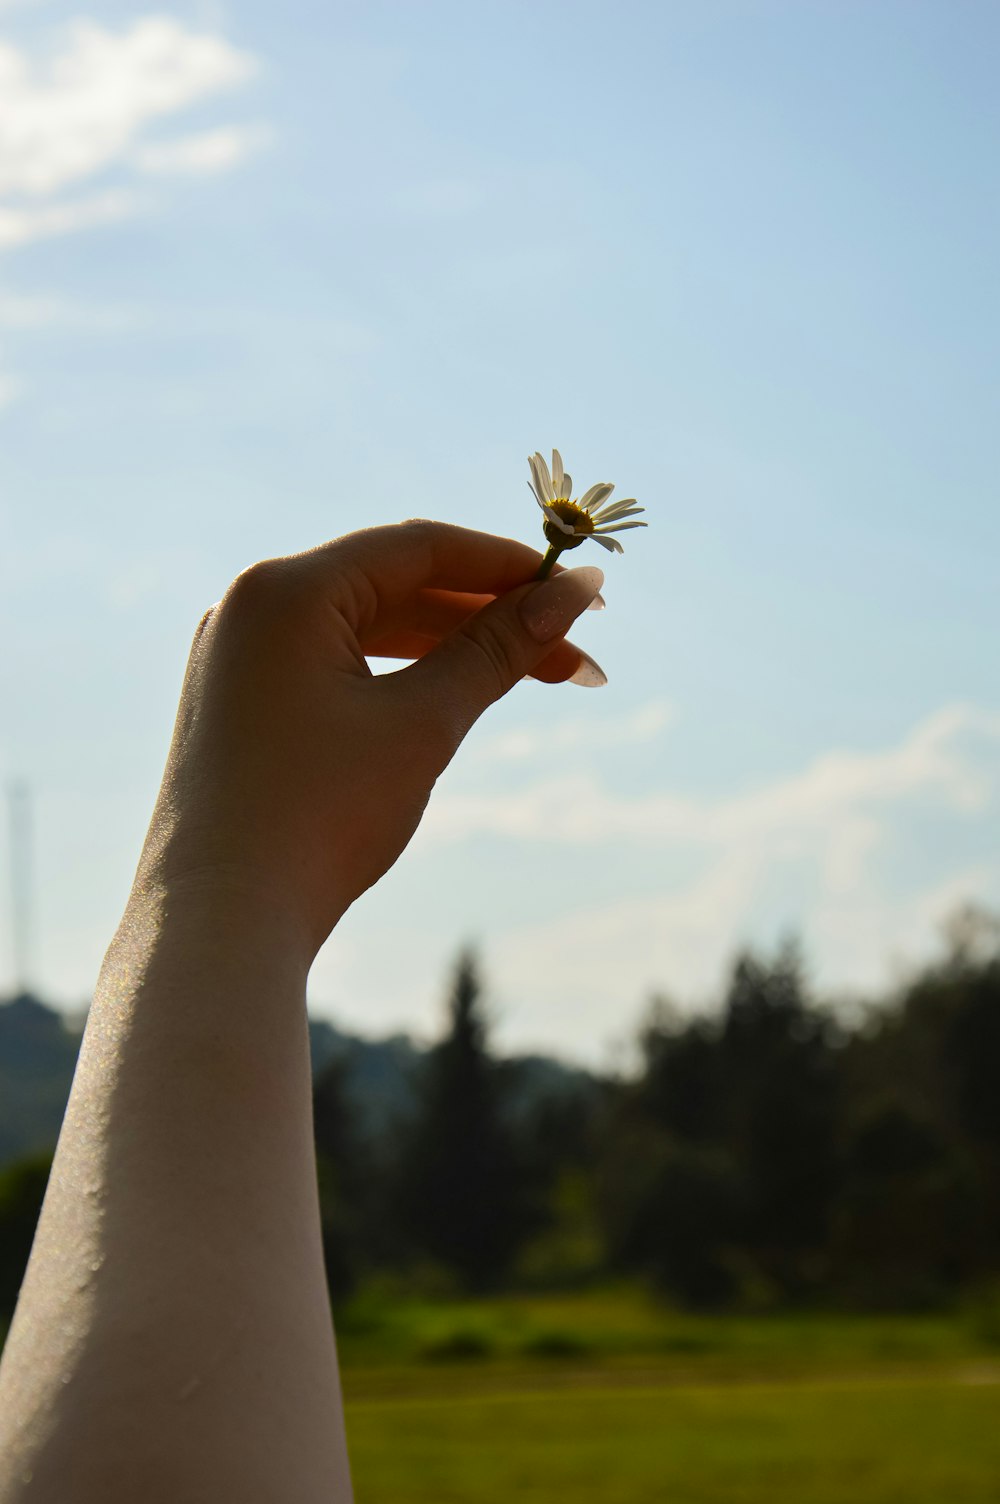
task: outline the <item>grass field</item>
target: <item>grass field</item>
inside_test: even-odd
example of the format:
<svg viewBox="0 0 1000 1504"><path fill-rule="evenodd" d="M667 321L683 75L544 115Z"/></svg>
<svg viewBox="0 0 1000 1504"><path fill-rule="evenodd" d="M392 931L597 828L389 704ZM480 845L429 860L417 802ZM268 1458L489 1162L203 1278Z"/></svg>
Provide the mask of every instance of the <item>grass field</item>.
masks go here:
<svg viewBox="0 0 1000 1504"><path fill-rule="evenodd" d="M1000 1504L1000 1326L996 1304L949 1317L869 1317L829 1315L701 1317L669 1312L633 1290L467 1301L365 1297L337 1319L357 1504L710 1504Z"/></svg>
<svg viewBox="0 0 1000 1504"><path fill-rule="evenodd" d="M381 1325L369 1310L341 1323L349 1434L359 1504L489 1504L572 1500L584 1504L771 1504L997 1504L1000 1499L1000 1347L975 1321L817 1317L703 1318L672 1316L625 1291L595 1297L387 1307Z"/></svg>
<svg viewBox="0 0 1000 1504"><path fill-rule="evenodd" d="M359 1504L497 1504L515 1499L527 1504L564 1500L610 1504L768 1504L777 1499L803 1504L982 1504L1000 1499L1000 1413L997 1389L944 1383L868 1382L857 1384L584 1389L577 1392L519 1393L354 1403L349 1410L349 1439Z"/></svg>

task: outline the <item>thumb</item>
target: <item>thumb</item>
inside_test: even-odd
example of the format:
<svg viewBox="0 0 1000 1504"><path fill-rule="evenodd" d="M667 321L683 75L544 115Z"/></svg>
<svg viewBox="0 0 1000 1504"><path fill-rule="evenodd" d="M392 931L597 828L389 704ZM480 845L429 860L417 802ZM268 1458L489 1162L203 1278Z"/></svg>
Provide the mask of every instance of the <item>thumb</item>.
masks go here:
<svg viewBox="0 0 1000 1504"><path fill-rule="evenodd" d="M446 719L457 743L480 715L542 661L596 597L605 577L599 568L583 567L561 572L551 578L514 589L474 614L425 656L403 671L425 706L434 705Z"/></svg>

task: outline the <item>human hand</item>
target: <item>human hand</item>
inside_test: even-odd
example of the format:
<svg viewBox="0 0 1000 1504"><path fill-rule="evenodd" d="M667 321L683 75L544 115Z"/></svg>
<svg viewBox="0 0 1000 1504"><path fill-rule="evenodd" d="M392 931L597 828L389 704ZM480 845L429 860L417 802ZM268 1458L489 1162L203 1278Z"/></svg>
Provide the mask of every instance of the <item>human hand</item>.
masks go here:
<svg viewBox="0 0 1000 1504"><path fill-rule="evenodd" d="M282 914L300 940L308 963L348 905L391 866L413 835L436 780L479 715L528 673L554 683L574 676L586 658L563 638L575 618L594 602L604 576L596 567L563 571L535 584L540 555L521 543L438 523L417 521L355 533L298 556L265 561L244 572L202 621L192 648L164 779L136 880L172 893L195 887L259 915L261 903ZM394 674L373 676L366 656L413 657L414 663Z"/></svg>

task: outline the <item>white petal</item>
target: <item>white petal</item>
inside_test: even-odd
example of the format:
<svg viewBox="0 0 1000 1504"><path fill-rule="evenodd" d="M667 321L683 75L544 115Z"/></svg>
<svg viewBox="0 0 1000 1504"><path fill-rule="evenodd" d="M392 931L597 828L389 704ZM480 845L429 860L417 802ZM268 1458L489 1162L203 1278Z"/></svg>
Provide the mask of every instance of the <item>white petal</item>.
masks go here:
<svg viewBox="0 0 1000 1504"><path fill-rule="evenodd" d="M542 458L537 454L529 458L529 464L531 471L533 488L542 505L546 505L552 500L551 491L547 486L539 463Z"/></svg>
<svg viewBox="0 0 1000 1504"><path fill-rule="evenodd" d="M602 536L596 533L587 535L611 552L623 553L623 547L613 538Z"/></svg>
<svg viewBox="0 0 1000 1504"><path fill-rule="evenodd" d="M649 525L645 522L637 521L619 521L608 524L604 524L595 529L596 532L605 533L611 533L638 527L645 527Z"/></svg>
<svg viewBox="0 0 1000 1504"><path fill-rule="evenodd" d="M570 524L563 521L550 505L542 508L548 520L563 532L571 536L575 535L575 528Z"/></svg>
<svg viewBox="0 0 1000 1504"><path fill-rule="evenodd" d="M536 468L534 478L534 483L536 491L542 498L543 504L550 505L553 499L550 486L547 487L541 472Z"/></svg>
<svg viewBox="0 0 1000 1504"><path fill-rule="evenodd" d="M551 479L547 463L539 451L535 453L534 460L534 465L545 492L546 496L550 499L554 496Z"/></svg>
<svg viewBox="0 0 1000 1504"><path fill-rule="evenodd" d="M603 503L610 496L614 489L614 484L601 482L591 486L580 500L579 505L588 510Z"/></svg>
<svg viewBox="0 0 1000 1504"><path fill-rule="evenodd" d="M564 473L563 481L561 491L561 499L570 499L572 492L572 476L568 473Z"/></svg>
<svg viewBox="0 0 1000 1504"><path fill-rule="evenodd" d="M601 508L591 514L597 519L608 519L627 514L643 512L645 508L638 506L633 499L625 499Z"/></svg>
<svg viewBox="0 0 1000 1504"><path fill-rule="evenodd" d="M629 508L619 512L592 514L592 519L596 526L605 526L611 523L615 523L638 514L645 509L639 508Z"/></svg>
<svg viewBox="0 0 1000 1504"><path fill-rule="evenodd" d="M533 482L529 481L529 488L534 498L543 511L547 511L547 503L539 497L535 489Z"/></svg>
<svg viewBox="0 0 1000 1504"><path fill-rule="evenodd" d="M553 448L552 455L552 469L553 497L558 498L564 498L568 493L563 491L564 468L562 458L558 450Z"/></svg>

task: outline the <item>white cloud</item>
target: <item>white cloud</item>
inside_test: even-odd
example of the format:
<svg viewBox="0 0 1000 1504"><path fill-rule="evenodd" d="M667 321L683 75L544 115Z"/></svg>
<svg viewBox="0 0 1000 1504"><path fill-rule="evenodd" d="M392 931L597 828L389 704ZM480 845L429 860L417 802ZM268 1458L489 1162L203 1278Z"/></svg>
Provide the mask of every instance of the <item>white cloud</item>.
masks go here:
<svg viewBox="0 0 1000 1504"><path fill-rule="evenodd" d="M221 37L191 33L178 22L164 16L146 16L117 34L89 21L74 22L57 52L38 64L11 44L0 43L0 193L46 197L123 161L139 132L151 121L171 114L248 79L255 70L254 60Z"/></svg>
<svg viewBox="0 0 1000 1504"><path fill-rule="evenodd" d="M570 1045L591 1055L611 1031L630 1030L643 999L667 986L689 998L703 996L717 982L721 948L744 936L748 893L758 872L752 853L734 847L697 879L674 892L652 894L614 904L584 906L577 914L516 926L493 938L489 955L496 988L506 1003L504 1022L508 1035L525 1043ZM533 1029L532 1014L544 1015L544 1027Z"/></svg>
<svg viewBox="0 0 1000 1504"><path fill-rule="evenodd" d="M633 714L616 721L597 723L569 720L544 728L516 728L478 742L475 747L475 760L509 762L638 745L654 740L668 724L674 714L666 701L656 700L639 707Z"/></svg>
<svg viewBox="0 0 1000 1504"><path fill-rule="evenodd" d="M947 917L965 902L1000 903L1000 870L978 867L961 870L914 893L891 892L867 881L836 897L821 891L802 913L789 874L759 852L734 847L688 886L602 907L586 908L576 915L514 927L492 937L488 957L496 991L503 1001L503 1035L508 1045L564 1050L596 1062L602 1059L610 1043L631 1036L649 997L662 990L691 1007L716 999L726 965L740 945L770 943L791 924L803 930L809 967L821 994L847 998L877 993L940 948L936 938ZM784 912L778 925L765 925L754 911L754 896L761 887L783 888Z"/></svg>
<svg viewBox="0 0 1000 1504"><path fill-rule="evenodd" d="M874 831L861 823L869 810L916 795L936 797L951 808L971 811L996 794L997 771L985 772L967 755L966 743L977 736L993 747L1000 745L1000 716L959 705L938 711L895 747L876 753L830 752L817 759L801 773L734 798L711 802L662 791L636 796L603 787L593 772L587 770L542 781L510 793L444 794L431 806L425 821L429 834L440 840L462 840L481 834L536 840L541 829L550 841L587 846L612 840L647 845L667 840L711 847L760 838L796 843L819 832L838 844L835 866L844 878L856 864L847 860L848 843L859 856L871 847ZM844 821L853 821L843 836Z"/></svg>
<svg viewBox="0 0 1000 1504"><path fill-rule="evenodd" d="M851 991L881 987L905 961L927 955L937 925L963 900L1000 904L1000 855L983 861L984 829L1000 816L1000 715L965 705L937 711L894 745L876 752L830 751L796 773L733 798L697 799L666 789L636 796L606 785L586 766L571 779L545 779L513 793L446 794L432 802L426 818L438 843L484 836L530 842L540 894L550 862L565 862L567 847L586 874L580 906L540 916L490 935L489 961L504 1008L505 1042L568 1047L597 1060L613 1029L628 1034L644 996L664 986L693 1001L714 994L727 947L771 941L784 926L801 925L820 986ZM628 895L614 891L631 864L636 878ZM617 874L609 892L600 875L606 860ZM613 1024L623 1004L630 1012Z"/></svg>
<svg viewBox="0 0 1000 1504"><path fill-rule="evenodd" d="M47 296L17 295L7 295L0 292L0 328L19 329L43 327L56 321L59 313L59 301Z"/></svg>
<svg viewBox="0 0 1000 1504"><path fill-rule="evenodd" d="M49 295L8 293L0 292L0 330L27 330L57 326L90 332L115 333L133 329L143 321L144 315L140 310L125 304L84 304Z"/></svg>
<svg viewBox="0 0 1000 1504"><path fill-rule="evenodd" d="M116 31L83 19L63 29L45 53L33 56L0 37L0 252L117 222L141 211L150 200L135 188L136 178L152 174L206 174L227 171L265 143L265 128L225 126L178 138L146 142L142 134L150 126L245 82L258 68L255 60L219 35L194 31L171 17L149 14ZM0 328L24 330L58 322L90 327L95 323L75 310L69 316L57 298L0 298ZM19 388L15 377L0 372L0 407L11 400ZM105 178L113 171L126 180L108 183Z"/></svg>
<svg viewBox="0 0 1000 1504"><path fill-rule="evenodd" d="M21 381L16 377L0 370L0 411L14 401L20 394L23 389Z"/></svg>
<svg viewBox="0 0 1000 1504"><path fill-rule="evenodd" d="M260 126L222 128L136 148L130 158L141 172L157 175L209 175L229 170L266 147L271 138L270 130Z"/></svg>
<svg viewBox="0 0 1000 1504"><path fill-rule="evenodd" d="M9 207L0 203L0 249L17 247L36 240L49 238L118 221L133 214L139 202L134 194L117 189L77 199L49 204Z"/></svg>

